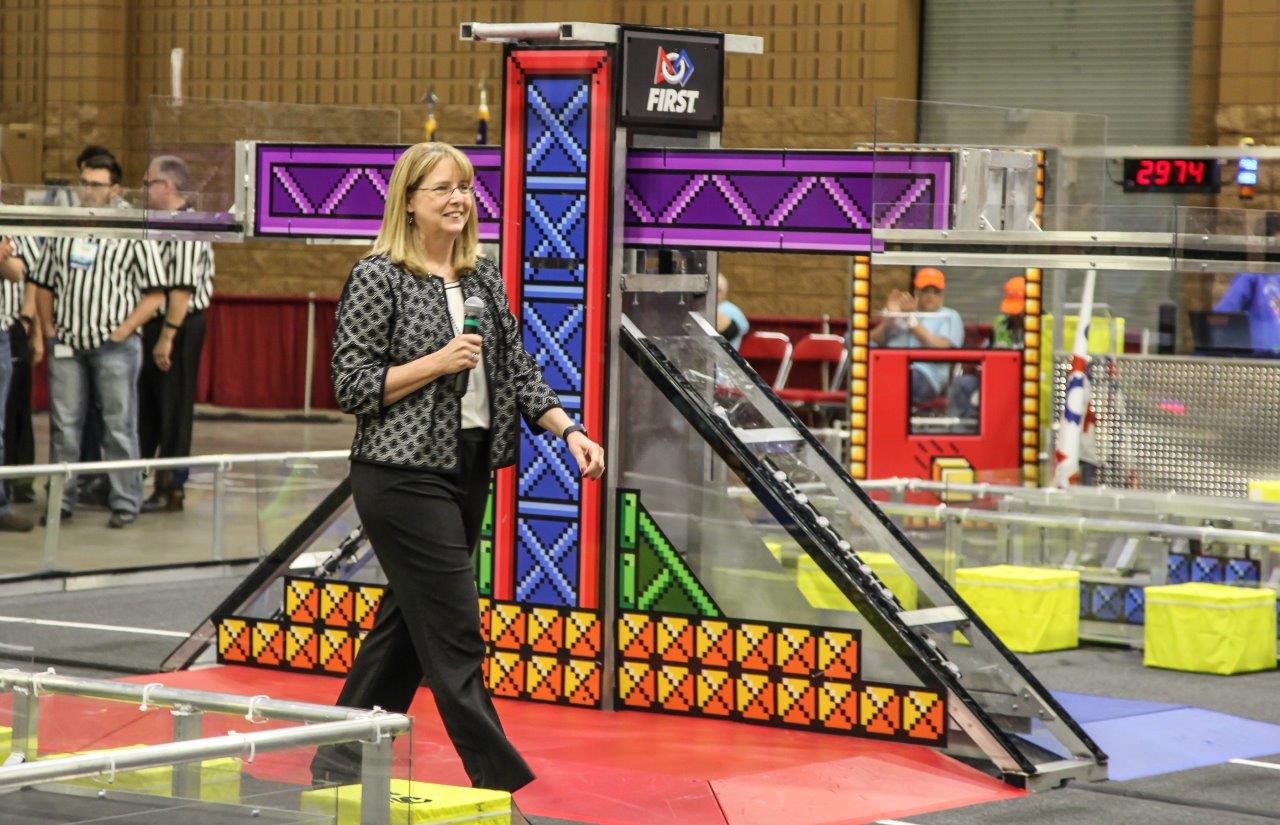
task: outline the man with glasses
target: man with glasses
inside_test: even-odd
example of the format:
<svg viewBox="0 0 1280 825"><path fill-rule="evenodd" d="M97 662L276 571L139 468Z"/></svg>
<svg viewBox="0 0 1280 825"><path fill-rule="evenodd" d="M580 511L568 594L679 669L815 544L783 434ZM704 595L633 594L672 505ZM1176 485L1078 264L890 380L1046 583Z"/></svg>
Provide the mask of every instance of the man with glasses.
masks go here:
<svg viewBox="0 0 1280 825"><path fill-rule="evenodd" d="M81 433L92 387L101 401L104 427L103 460L135 460L140 456L137 426L137 386L143 350L138 331L163 302L162 262L155 242L85 236L51 239L31 278L39 289L38 308L50 358L49 373L53 462L73 462L79 458ZM103 206L120 201L121 166L111 154L99 154L85 159L80 170L79 193L81 206ZM110 472L109 527L124 528L135 522L144 492L140 470ZM68 483L62 504L62 518L70 518L77 500L75 486Z"/></svg>
<svg viewBox="0 0 1280 825"><path fill-rule="evenodd" d="M926 267L917 271L913 278L914 295L894 289L888 297L881 323L871 331L870 338L873 346L923 349L928 348L956 348L962 345L964 338L963 322L958 312L945 306L946 275L935 267ZM929 362L917 361L910 364L910 395L913 406L925 403L941 395L948 385L951 364L944 362Z"/></svg>
<svg viewBox="0 0 1280 825"><path fill-rule="evenodd" d="M167 285L164 309L146 323L143 332L144 361L139 389L140 402L139 429L142 456L168 458L190 456L196 385L205 328L204 312L211 302L215 260L211 243L199 241L165 241L159 245L165 272L158 278ZM152 160L143 183L149 209L171 212L191 210L187 199L190 189L190 174L184 161L174 156L161 156ZM182 511L188 470L181 468L156 475L154 492L142 505L143 512Z"/></svg>
<svg viewBox="0 0 1280 825"><path fill-rule="evenodd" d="M81 437L79 462L85 463L101 461L103 432L102 405L91 384L82 436ZM77 480L79 504L107 507L110 489L109 480L104 473L83 474ZM126 209L130 204L121 197L110 199L102 193L106 186L79 187L75 204L90 207L112 206ZM97 156L112 156L111 152L103 146L90 144L84 147L76 159L76 167L78 172L84 168L86 161Z"/></svg>

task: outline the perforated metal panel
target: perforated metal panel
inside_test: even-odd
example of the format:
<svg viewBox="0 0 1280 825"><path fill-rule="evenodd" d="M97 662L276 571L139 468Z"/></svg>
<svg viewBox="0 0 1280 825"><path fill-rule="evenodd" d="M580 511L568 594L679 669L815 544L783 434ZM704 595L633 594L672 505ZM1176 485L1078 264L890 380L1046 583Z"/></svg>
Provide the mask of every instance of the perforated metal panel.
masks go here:
<svg viewBox="0 0 1280 825"><path fill-rule="evenodd" d="M1137 356L1098 358L1090 366L1092 397L1097 419L1097 448L1102 463L1100 483L1112 486L1175 490L1180 492L1239 497L1246 497L1248 481L1280 476L1280 361L1234 359ZM1053 397L1055 422L1060 416L1069 360L1060 357L1056 363Z"/></svg>

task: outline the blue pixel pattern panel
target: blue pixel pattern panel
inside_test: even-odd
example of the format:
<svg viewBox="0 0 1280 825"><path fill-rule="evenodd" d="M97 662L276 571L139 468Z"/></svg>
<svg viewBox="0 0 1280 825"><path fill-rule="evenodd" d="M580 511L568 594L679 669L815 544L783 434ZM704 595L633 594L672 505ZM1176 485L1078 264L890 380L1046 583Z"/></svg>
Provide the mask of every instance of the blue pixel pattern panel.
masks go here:
<svg viewBox="0 0 1280 825"><path fill-rule="evenodd" d="M525 179L525 215L523 227L521 304L524 344L572 417L580 420L585 366L585 278L587 251L587 192L590 84L587 77L531 77L526 90ZM549 434L534 435L523 423L517 468L515 563L515 597L519 602L571 606L578 603L580 478L564 445Z"/></svg>

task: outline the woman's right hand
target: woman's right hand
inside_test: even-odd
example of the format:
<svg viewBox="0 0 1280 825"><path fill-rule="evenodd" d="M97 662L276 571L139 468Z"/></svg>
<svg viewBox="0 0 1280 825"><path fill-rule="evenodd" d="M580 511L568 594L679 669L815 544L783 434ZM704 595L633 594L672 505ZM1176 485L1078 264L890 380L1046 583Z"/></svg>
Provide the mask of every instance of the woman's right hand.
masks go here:
<svg viewBox="0 0 1280 825"><path fill-rule="evenodd" d="M475 334L461 334L452 339L445 347L433 353L442 374L452 374L473 368L478 364L482 343L482 336Z"/></svg>

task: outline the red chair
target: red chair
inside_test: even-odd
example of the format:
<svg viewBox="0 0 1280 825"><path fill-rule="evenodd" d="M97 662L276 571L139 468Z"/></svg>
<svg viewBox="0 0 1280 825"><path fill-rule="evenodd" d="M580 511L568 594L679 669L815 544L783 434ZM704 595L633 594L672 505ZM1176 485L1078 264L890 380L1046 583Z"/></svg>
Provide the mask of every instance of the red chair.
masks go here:
<svg viewBox="0 0 1280 825"><path fill-rule="evenodd" d="M796 343L791 358L791 368L778 394L783 400L794 406L802 405L825 406L830 405L843 406L847 399L844 385L848 362L848 345L842 336L830 334L810 334Z"/></svg>
<svg viewBox="0 0 1280 825"><path fill-rule="evenodd" d="M751 365L764 381L776 389L784 385L791 365L792 347L790 340L785 334L777 332L749 332L744 336L738 352Z"/></svg>

